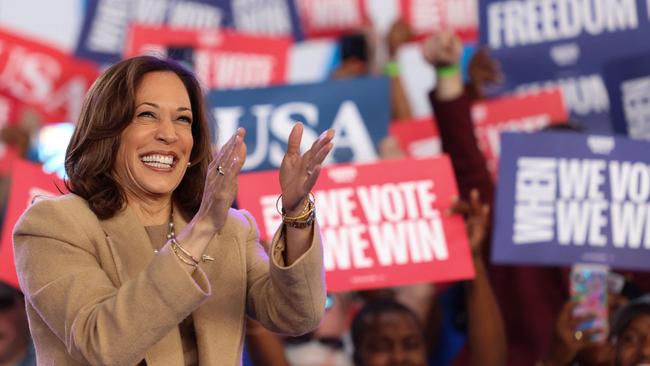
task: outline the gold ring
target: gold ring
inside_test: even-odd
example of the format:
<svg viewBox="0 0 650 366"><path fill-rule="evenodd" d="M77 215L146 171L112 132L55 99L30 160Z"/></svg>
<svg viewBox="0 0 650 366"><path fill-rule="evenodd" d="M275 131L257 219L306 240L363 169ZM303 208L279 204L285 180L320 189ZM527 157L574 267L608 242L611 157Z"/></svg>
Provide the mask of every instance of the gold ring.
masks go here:
<svg viewBox="0 0 650 366"><path fill-rule="evenodd" d="M217 168L218 174L223 176L224 174L225 176L225 173L221 165L220 164Z"/></svg>
<svg viewBox="0 0 650 366"><path fill-rule="evenodd" d="M581 340L583 336L583 332L579 330L577 330L574 334L574 339L575 337L576 341L580 341Z"/></svg>

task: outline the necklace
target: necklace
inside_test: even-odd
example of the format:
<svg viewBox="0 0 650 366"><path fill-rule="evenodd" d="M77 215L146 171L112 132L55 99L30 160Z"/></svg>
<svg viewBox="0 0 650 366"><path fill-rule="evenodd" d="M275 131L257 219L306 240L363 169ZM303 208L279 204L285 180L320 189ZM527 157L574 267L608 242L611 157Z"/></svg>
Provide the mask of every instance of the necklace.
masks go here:
<svg viewBox="0 0 650 366"><path fill-rule="evenodd" d="M168 229L166 237L168 241L173 238L175 242L176 239L173 221L173 206L170 213L170 218L168 224ZM153 251L156 255L159 251L158 249L154 249Z"/></svg>

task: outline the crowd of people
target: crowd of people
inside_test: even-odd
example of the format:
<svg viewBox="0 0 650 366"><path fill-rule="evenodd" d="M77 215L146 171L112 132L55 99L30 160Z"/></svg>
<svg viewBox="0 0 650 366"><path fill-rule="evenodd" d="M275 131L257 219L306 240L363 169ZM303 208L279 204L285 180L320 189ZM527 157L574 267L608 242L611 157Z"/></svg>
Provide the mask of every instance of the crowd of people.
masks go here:
<svg viewBox="0 0 650 366"><path fill-rule="evenodd" d="M429 94L444 152L450 156L460 195L452 211L464 216L475 272L474 279L457 283L415 285L347 293L325 294L320 237L310 194L336 131L325 132L304 155L298 151L302 132L299 124L291 133L280 175L283 225L270 243L259 243L250 215L230 208L235 199L236 179L247 155L241 130L215 154L210 153L203 97L194 76L172 62L145 57L123 61L109 68L89 91L66 157L69 195L33 204L16 228L14 240L21 290L0 285L0 366L37 364L157 364L215 365L236 364L243 348L244 365L341 365L606 365L627 366L650 364L650 295L650 275L638 272L624 272L625 285L619 293L609 293L609 331L603 341L593 341L590 331L580 332L577 326L591 315L575 315L576 300L571 300L567 268L496 265L490 262L492 207L496 187L473 132L471 104L482 97L484 85L501 79L499 66L483 48L476 52L469 66L469 80L464 81L459 67L463 45L457 36L445 32L430 36L422 46L423 55L437 74L436 86ZM390 60L381 68L372 63L375 46L365 33L341 37L341 61L331 78L354 78L382 72L391 78L391 111L396 121L412 117L395 58L399 47L412 38L407 25L399 20L392 27L386 41ZM0 138L28 155L32 122L5 128ZM405 157L394 140L387 138L379 148L384 159Z"/></svg>

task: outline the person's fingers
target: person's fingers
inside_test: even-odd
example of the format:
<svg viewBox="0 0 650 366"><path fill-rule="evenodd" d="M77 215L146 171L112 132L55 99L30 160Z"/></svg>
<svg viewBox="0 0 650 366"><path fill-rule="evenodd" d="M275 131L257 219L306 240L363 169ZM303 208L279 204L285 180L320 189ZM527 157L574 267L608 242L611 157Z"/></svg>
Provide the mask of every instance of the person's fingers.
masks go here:
<svg viewBox="0 0 650 366"><path fill-rule="evenodd" d="M573 312L576 306L577 306L577 302L573 301L567 301L563 306L560 312L558 319L559 322L568 323L572 322L573 316ZM572 329L575 329L575 326L572 326Z"/></svg>
<svg viewBox="0 0 650 366"><path fill-rule="evenodd" d="M287 144L287 154L299 154L301 141L303 130L303 126L300 122L295 124L291 131Z"/></svg>
<svg viewBox="0 0 650 366"><path fill-rule="evenodd" d="M461 200L454 203L451 208L448 209L447 212L448 215L458 214L465 215L469 213L470 211L470 206L468 202Z"/></svg>
<svg viewBox="0 0 650 366"><path fill-rule="evenodd" d="M240 136L238 128L236 133L219 149L213 153L213 158L211 162L208 167L208 171L215 170L217 166L222 165L226 158L231 154L235 147L238 139L237 137Z"/></svg>
<svg viewBox="0 0 650 366"><path fill-rule="evenodd" d="M309 166L314 166L322 164L322 163L333 148L333 144L329 143L328 144L322 147L316 154L313 158Z"/></svg>
<svg viewBox="0 0 650 366"><path fill-rule="evenodd" d="M222 166L222 171L225 169L230 169L235 158L239 158L240 159L245 158L245 145L243 141L243 134L238 133L233 136L234 139L232 144L227 151L225 151L218 162L218 166ZM244 151L244 155L242 158L242 151Z"/></svg>
<svg viewBox="0 0 650 366"><path fill-rule="evenodd" d="M585 343L593 343L598 342L594 340L597 339L601 337L605 334L605 330L604 329L595 327L596 328L591 328L583 331L583 336L581 340Z"/></svg>
<svg viewBox="0 0 650 366"><path fill-rule="evenodd" d="M308 176L304 184L304 189L306 193L307 193L311 192L317 180L319 175L322 168L321 164L314 166L311 171L313 173L309 175Z"/></svg>

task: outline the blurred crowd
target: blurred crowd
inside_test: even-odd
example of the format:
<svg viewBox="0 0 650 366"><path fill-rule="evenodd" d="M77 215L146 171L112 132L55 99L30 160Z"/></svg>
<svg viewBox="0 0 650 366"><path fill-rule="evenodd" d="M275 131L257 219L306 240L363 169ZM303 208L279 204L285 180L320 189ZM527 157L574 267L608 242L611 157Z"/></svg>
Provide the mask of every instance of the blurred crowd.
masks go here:
<svg viewBox="0 0 650 366"><path fill-rule="evenodd" d="M457 283L425 284L356 292L328 294L327 314L318 329L301 337L289 338L268 331L252 319L248 320L244 361L248 365L342 366L349 365L578 365L617 365L626 366L650 364L650 296L650 277L647 273L623 272L618 274L623 284L608 294L609 328L580 331L577 325L590 319L590 314L575 315L576 304L570 297L569 270L565 268L493 265L489 259L491 245L491 216L495 186L473 132L471 106L474 101L484 98L484 86L502 79L500 67L485 48L477 50L469 64L468 79L464 80L459 66L463 44L453 33L434 34L423 42L422 54L436 72L437 82L429 97L440 134L443 151L451 157L460 195L452 211L464 215L476 275L474 279ZM396 21L385 40L378 40L366 31L339 38L341 61L330 77L338 79L380 74L390 76L391 110L395 124L412 117L407 96L400 81L400 69L395 57L400 47L413 38L407 23ZM0 365L29 365L35 362L20 290L1 284L0 289ZM0 139L24 157L33 159L32 142L39 125L38 116L24 110L17 123L0 131ZM394 159L406 156L394 139L387 137L379 147L383 159ZM374 54L379 42L385 42L389 59L382 65L376 65ZM7 178L0 181L0 207L6 208L8 188ZM568 128L581 132L573 123ZM605 331L603 338L594 336Z"/></svg>

